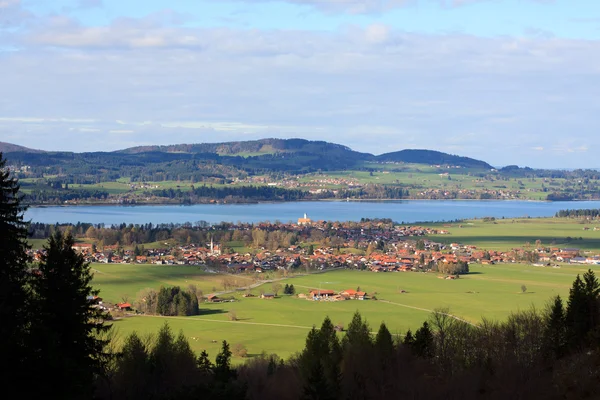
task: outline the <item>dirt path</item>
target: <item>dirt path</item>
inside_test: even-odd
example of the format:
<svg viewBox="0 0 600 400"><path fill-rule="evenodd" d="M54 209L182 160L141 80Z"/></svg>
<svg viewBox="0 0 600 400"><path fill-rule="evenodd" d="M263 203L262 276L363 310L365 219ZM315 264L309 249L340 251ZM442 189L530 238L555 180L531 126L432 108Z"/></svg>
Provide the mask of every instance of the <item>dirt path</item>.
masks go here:
<svg viewBox="0 0 600 400"><path fill-rule="evenodd" d="M380 302L403 307L422 311L430 313L434 313L436 311L434 310L433 310L417 307L389 301L385 300L378 300L378 302ZM479 326L467 320L463 319L451 314L443 313L441 315L445 315L455 319L459 321L464 322L474 327L479 327Z"/></svg>
<svg viewBox="0 0 600 400"><path fill-rule="evenodd" d="M166 316L144 315L136 315L136 317L159 318L178 319L185 320L189 322L198 321L208 322L225 323L235 324L242 325L250 325L267 326L278 327L293 328L309 330L313 328L312 327L293 325L266 323L236 321L216 320L212 319L191 317Z"/></svg>

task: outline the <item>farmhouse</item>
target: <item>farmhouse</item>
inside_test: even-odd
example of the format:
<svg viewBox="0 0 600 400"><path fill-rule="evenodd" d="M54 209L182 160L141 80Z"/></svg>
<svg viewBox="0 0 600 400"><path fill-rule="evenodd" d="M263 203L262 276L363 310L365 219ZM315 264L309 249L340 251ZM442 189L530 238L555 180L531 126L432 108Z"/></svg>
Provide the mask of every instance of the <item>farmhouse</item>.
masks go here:
<svg viewBox="0 0 600 400"><path fill-rule="evenodd" d="M220 302L222 301L217 295L213 294L207 296L207 301L210 302L217 303L215 302Z"/></svg>
<svg viewBox="0 0 600 400"><path fill-rule="evenodd" d="M348 290L343 291L339 294L345 299L349 299L364 300L366 299L366 293L362 291L357 291L352 289L348 289Z"/></svg>
<svg viewBox="0 0 600 400"><path fill-rule="evenodd" d="M336 293L332 290L326 290L314 289L310 291L310 297L312 298L327 297L334 296Z"/></svg>
<svg viewBox="0 0 600 400"><path fill-rule="evenodd" d="M125 303L121 303L117 304L118 309L120 309L122 311L131 311L131 304L126 302Z"/></svg>
<svg viewBox="0 0 600 400"><path fill-rule="evenodd" d="M273 299L275 298L275 294L271 293L264 293L260 296L262 300L263 299Z"/></svg>

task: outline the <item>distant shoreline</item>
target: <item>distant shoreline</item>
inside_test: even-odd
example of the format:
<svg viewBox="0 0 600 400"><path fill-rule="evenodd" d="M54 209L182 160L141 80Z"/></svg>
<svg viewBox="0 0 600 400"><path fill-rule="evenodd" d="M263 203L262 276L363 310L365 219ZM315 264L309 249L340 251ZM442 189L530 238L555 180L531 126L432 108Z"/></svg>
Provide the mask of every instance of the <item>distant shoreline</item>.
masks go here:
<svg viewBox="0 0 600 400"><path fill-rule="evenodd" d="M129 204L117 204L108 202L69 204L35 204L25 205L29 208L70 207L104 206L123 207L156 206L180 206L209 205L219 206L228 205L276 204L287 203L320 202L337 202L341 203L350 202L354 202L358 203L363 202L377 203L392 202L414 202L418 201L429 202L516 202L547 203L556 203L560 202L569 203L575 203L589 201L600 201L598 200L579 199L575 200L558 200L560 201L548 200L518 199L392 199L389 198L385 199L316 199L285 201L272 200L239 202L203 202L187 204L168 202L164 202L156 203L156 202Z"/></svg>

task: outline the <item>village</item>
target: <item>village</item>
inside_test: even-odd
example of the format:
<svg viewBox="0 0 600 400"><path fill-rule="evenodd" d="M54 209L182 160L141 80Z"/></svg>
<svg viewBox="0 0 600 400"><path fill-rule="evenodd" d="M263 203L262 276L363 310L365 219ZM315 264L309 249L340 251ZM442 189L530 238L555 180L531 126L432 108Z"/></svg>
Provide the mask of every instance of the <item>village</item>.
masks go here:
<svg viewBox="0 0 600 400"><path fill-rule="evenodd" d="M313 221L305 215L295 223L264 223L240 226L230 225L227 230L270 232L275 231L292 233L298 236L298 242L285 247L276 243L275 246L263 244L252 248L247 248L245 252L236 252L220 243L191 243L160 248L124 249L117 245L105 245L99 248L93 243L80 241L72 247L83 255L86 261L95 263L147 264L170 265L187 265L203 267L207 272L232 274L249 273L264 273L272 271L321 270L332 268L344 268L385 272L430 271L457 275L468 272L468 264L477 263L484 265L523 262L538 266L544 266L559 263L600 264L600 255L584 255L578 248L547 247L538 242L508 251L488 250L479 249L475 246L458 243L445 243L427 239L428 235L448 235L448 230L417 226L405 226L394 224L386 220L366 220L356 223ZM43 250L29 250L33 260L39 260Z"/></svg>

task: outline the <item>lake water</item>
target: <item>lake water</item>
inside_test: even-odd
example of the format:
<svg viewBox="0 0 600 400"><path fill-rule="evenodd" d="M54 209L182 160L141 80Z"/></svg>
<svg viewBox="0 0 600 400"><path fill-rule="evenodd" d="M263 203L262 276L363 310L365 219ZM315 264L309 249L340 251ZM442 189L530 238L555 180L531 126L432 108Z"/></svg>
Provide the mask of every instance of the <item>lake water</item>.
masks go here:
<svg viewBox="0 0 600 400"><path fill-rule="evenodd" d="M336 201L242 204L202 204L186 206L172 205L108 206L73 206L33 207L26 212L25 218L33 222L52 223L75 223L79 222L112 224L179 223L205 221L209 223L228 222L246 222L279 221L284 222L295 221L305 213L313 220L344 221L357 221L363 218L390 218L397 222L411 223L427 221L449 221L459 219L490 217L549 217L563 209L600 209L600 201L560 202L503 201L453 200L453 201Z"/></svg>

